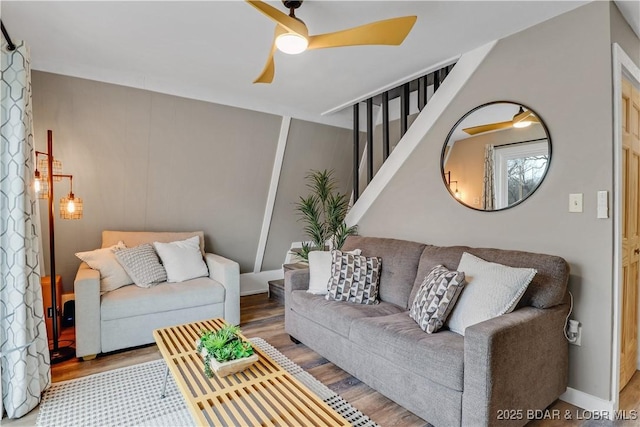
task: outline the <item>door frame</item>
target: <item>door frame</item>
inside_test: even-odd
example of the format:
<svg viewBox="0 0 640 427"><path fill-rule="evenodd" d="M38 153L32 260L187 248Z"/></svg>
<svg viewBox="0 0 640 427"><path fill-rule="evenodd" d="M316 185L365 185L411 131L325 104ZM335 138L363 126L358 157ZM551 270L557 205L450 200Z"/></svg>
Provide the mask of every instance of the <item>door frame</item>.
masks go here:
<svg viewBox="0 0 640 427"><path fill-rule="evenodd" d="M610 205L614 224L614 254L613 259L614 263L613 276L613 323L614 329L612 350L611 385L611 394L614 411L619 408L620 365L621 367L620 355L622 303L622 240L621 236L622 228L622 189L621 182L622 160L622 134L621 130L622 122L622 116L620 100L622 96L622 76L636 82L640 88L640 69L617 43L612 45L613 61L613 122L614 150L613 157L614 161L613 192L613 199Z"/></svg>

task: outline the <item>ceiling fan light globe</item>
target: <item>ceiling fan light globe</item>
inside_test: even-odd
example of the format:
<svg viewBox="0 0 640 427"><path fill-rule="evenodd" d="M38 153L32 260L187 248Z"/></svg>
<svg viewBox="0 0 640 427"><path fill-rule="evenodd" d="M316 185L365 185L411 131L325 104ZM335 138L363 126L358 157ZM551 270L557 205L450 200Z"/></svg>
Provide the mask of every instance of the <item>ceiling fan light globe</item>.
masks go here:
<svg viewBox="0 0 640 427"><path fill-rule="evenodd" d="M516 128L524 128L530 126L532 123L532 121L524 120L521 121L513 123L513 127Z"/></svg>
<svg viewBox="0 0 640 427"><path fill-rule="evenodd" d="M298 54L303 52L307 49L308 45L308 40L304 37L297 34L291 33L282 34L277 37L275 42L276 46L281 52L289 54Z"/></svg>

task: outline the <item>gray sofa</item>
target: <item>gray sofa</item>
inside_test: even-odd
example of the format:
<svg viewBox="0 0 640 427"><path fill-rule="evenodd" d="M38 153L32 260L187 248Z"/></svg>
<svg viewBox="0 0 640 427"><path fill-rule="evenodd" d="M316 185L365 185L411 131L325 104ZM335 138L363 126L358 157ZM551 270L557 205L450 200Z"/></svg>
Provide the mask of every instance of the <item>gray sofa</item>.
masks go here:
<svg viewBox="0 0 640 427"><path fill-rule="evenodd" d="M325 300L323 296L308 294L309 269L289 271L285 274L285 328L287 333L384 395L436 426L524 425L527 421L527 410L545 409L566 390L568 374L568 345L563 332L565 318L569 309L566 290L570 270L565 260L559 257L524 252L459 246L441 247L400 240L352 236L347 241L342 250L362 249L362 255L382 257L378 305L365 305ZM489 261L516 267L533 267L538 271L516 309L511 313L468 327L464 337L446 329L428 335L409 317L408 310L421 282L434 265L442 264L451 269L456 269L464 251ZM502 417L505 410L515 410Z"/></svg>
<svg viewBox="0 0 640 427"><path fill-rule="evenodd" d="M128 248L147 243L183 240L196 235L200 237L200 244L209 272L209 277L201 277L178 283L161 283L149 288L141 288L132 284L100 295L100 272L92 269L85 263L81 264L74 283L76 318L76 356L90 361L98 354L155 342L152 333L154 329L207 319L221 317L231 324L240 324L239 269L238 263L218 255L204 252L204 236L201 231L185 233L102 231L102 248L109 247L122 240Z"/></svg>

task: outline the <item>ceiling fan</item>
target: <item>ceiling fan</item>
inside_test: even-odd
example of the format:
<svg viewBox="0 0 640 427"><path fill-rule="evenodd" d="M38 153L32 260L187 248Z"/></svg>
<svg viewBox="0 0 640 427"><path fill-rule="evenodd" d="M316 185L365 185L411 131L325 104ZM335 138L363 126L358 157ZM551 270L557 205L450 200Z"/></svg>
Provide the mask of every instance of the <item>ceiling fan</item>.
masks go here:
<svg viewBox="0 0 640 427"><path fill-rule="evenodd" d="M276 49L289 54L298 54L307 50L337 47L363 45L400 45L411 30L417 18L416 16L407 16L378 21L345 30L330 33L315 35L309 35L306 24L295 16L295 10L301 6L303 1L293 1L283 0L284 6L290 10L289 16L270 5L261 1L251 0L246 1L276 23L274 38L271 49L265 67L254 83L271 83L274 77L275 69L274 54Z"/></svg>
<svg viewBox="0 0 640 427"><path fill-rule="evenodd" d="M528 110L525 111L521 105L518 112L513 116L512 120L464 128L463 131L470 135L474 135L486 132L510 128L512 127L517 128L524 128L529 126L535 122L539 122L539 120L532 111Z"/></svg>

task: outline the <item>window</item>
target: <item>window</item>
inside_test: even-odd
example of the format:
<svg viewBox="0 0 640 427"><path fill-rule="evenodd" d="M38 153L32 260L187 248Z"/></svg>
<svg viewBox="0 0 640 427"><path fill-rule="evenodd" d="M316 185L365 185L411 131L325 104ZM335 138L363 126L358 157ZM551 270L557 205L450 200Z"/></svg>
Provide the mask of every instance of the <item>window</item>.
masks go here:
<svg viewBox="0 0 640 427"><path fill-rule="evenodd" d="M524 199L539 185L546 171L549 158L548 142L546 140L527 143L519 143L503 146L495 146L494 151L496 198L497 209L504 208Z"/></svg>

